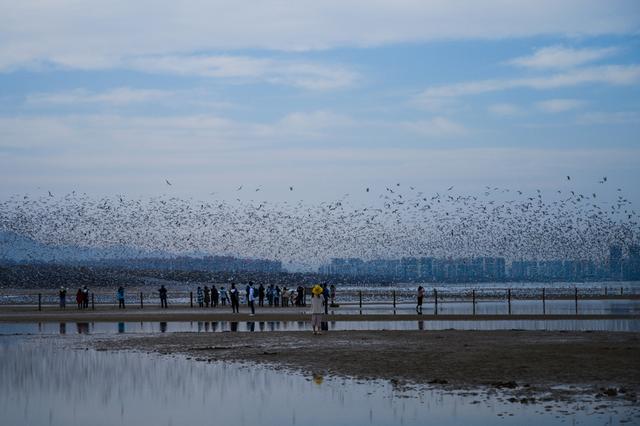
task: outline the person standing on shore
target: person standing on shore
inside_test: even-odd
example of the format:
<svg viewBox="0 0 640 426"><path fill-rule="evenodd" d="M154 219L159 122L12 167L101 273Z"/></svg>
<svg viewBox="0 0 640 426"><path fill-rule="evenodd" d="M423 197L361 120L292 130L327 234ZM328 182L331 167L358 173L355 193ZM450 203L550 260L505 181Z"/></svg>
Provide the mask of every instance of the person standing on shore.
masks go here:
<svg viewBox="0 0 640 426"><path fill-rule="evenodd" d="M83 308L88 308L89 300L89 290L87 286L85 285L82 290L82 294Z"/></svg>
<svg viewBox="0 0 640 426"><path fill-rule="evenodd" d="M117 298L119 305L119 309L125 309L125 298L124 287L122 286L120 286L117 291Z"/></svg>
<svg viewBox="0 0 640 426"><path fill-rule="evenodd" d="M328 315L328 306L329 294L329 290L326 283L323 283L322 285L323 293L322 293L324 301L324 311L325 315Z"/></svg>
<svg viewBox="0 0 640 426"><path fill-rule="evenodd" d="M214 308L218 306L219 300L219 292L216 286L214 285L212 285L211 292L211 296L212 302L211 307Z"/></svg>
<svg viewBox="0 0 640 426"><path fill-rule="evenodd" d="M259 306L262 307L264 306L265 290L265 288L262 283L259 285L258 292L258 296Z"/></svg>
<svg viewBox="0 0 640 426"><path fill-rule="evenodd" d="M253 282L250 281L249 284L248 300L248 304L251 310L251 316L255 315L255 290L253 286Z"/></svg>
<svg viewBox="0 0 640 426"><path fill-rule="evenodd" d="M158 290L161 304L161 308L168 308L167 303L167 290L164 285L161 285L160 289Z"/></svg>
<svg viewBox="0 0 640 426"><path fill-rule="evenodd" d="M422 313L422 306L425 293L425 291L423 287L419 285L417 292L417 301L416 312L421 315Z"/></svg>
<svg viewBox="0 0 640 426"><path fill-rule="evenodd" d="M289 297L290 293L287 288L288 287L283 287L282 294L282 307L288 307L289 305Z"/></svg>
<svg viewBox="0 0 640 426"><path fill-rule="evenodd" d="M204 300L202 288L199 285L197 288L197 302L199 307L202 308L204 304Z"/></svg>
<svg viewBox="0 0 640 426"><path fill-rule="evenodd" d="M335 305L336 291L336 287L333 283L330 287L330 302L333 307Z"/></svg>
<svg viewBox="0 0 640 426"><path fill-rule="evenodd" d="M83 296L82 289L80 288L78 288L78 290L76 294L76 301L78 309L82 309L83 307Z"/></svg>
<svg viewBox="0 0 640 426"><path fill-rule="evenodd" d="M235 285L235 283L232 283L229 291L230 295L232 311L234 313L239 313L239 292Z"/></svg>
<svg viewBox="0 0 640 426"><path fill-rule="evenodd" d="M320 285L315 285L312 289L311 312L311 323L314 335L318 335L321 334L321 328L323 309L323 300L322 296L323 290Z"/></svg>
<svg viewBox="0 0 640 426"><path fill-rule="evenodd" d="M204 289L204 301L205 307L207 307L208 309L210 302L210 289L205 284Z"/></svg>
<svg viewBox="0 0 640 426"><path fill-rule="evenodd" d="M225 287L223 286L221 286L220 290L220 294L221 306L225 306L227 304L228 298L228 293Z"/></svg>
<svg viewBox="0 0 640 426"><path fill-rule="evenodd" d="M254 284L250 280L245 289L245 298L248 308L249 306L249 297L250 287Z"/></svg>
<svg viewBox="0 0 640 426"><path fill-rule="evenodd" d="M67 290L63 285L60 289L59 294L59 300L61 310L66 308L66 300Z"/></svg>
<svg viewBox="0 0 640 426"><path fill-rule="evenodd" d="M281 291L279 287L279 286L276 285L273 295L274 299L274 306L277 307L279 306L280 301L280 297Z"/></svg>

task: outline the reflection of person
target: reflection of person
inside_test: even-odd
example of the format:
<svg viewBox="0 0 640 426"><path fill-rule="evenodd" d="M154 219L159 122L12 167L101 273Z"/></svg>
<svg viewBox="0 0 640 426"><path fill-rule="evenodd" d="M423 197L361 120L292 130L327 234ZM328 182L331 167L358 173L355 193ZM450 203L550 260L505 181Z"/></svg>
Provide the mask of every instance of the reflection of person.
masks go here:
<svg viewBox="0 0 640 426"><path fill-rule="evenodd" d="M417 296L417 302L416 311L418 314L422 314L422 308L423 300L425 293L425 289L421 286L418 287Z"/></svg>
<svg viewBox="0 0 640 426"><path fill-rule="evenodd" d="M161 308L167 308L167 290L164 285L161 285L160 289L158 290L161 303Z"/></svg>
<svg viewBox="0 0 640 426"><path fill-rule="evenodd" d="M315 384L320 385L323 383L323 377L321 374L317 373L313 373L313 380Z"/></svg>
<svg viewBox="0 0 640 426"><path fill-rule="evenodd" d="M311 309L311 322L314 336L315 335L321 334L321 326L323 310L323 301L322 296L323 290L320 285L316 285L312 288Z"/></svg>

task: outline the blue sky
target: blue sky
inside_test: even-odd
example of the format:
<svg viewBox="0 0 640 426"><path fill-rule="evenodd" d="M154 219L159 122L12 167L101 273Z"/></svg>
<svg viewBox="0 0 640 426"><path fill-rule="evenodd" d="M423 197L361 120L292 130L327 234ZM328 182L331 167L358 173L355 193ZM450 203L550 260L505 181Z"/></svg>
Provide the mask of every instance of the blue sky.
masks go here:
<svg viewBox="0 0 640 426"><path fill-rule="evenodd" d="M205 2L111 2L93 6L65 0L42 3L0 1L0 181L0 198L19 193L66 193L74 190L98 195L125 194L146 196L169 192L181 195L235 197L237 186L263 187L263 198L286 199L289 184L301 190L296 195L312 201L337 197L346 192L361 193L362 188L401 182L434 192L455 184L461 192L479 192L485 184L552 191L565 185L565 175L572 175L574 188L590 192L605 175L612 186L596 188L612 196L620 186L631 199L640 203L640 137L640 6L637 1L529 1L511 2L391 1Z"/></svg>

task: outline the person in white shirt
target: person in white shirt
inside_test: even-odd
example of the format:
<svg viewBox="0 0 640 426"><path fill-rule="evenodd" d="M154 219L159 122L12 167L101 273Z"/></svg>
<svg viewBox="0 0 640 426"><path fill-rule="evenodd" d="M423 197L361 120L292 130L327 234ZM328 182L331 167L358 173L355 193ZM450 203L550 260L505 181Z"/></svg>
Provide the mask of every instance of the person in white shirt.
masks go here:
<svg viewBox="0 0 640 426"><path fill-rule="evenodd" d="M255 298L255 291L253 286L253 282L249 282L248 303L251 310L251 316L255 315L255 304L254 306Z"/></svg>
<svg viewBox="0 0 640 426"><path fill-rule="evenodd" d="M320 285L316 285L312 288L311 309L312 307L311 318L311 322L314 335L322 334L321 329L322 316L324 311L323 304L323 296L322 298L323 289Z"/></svg>

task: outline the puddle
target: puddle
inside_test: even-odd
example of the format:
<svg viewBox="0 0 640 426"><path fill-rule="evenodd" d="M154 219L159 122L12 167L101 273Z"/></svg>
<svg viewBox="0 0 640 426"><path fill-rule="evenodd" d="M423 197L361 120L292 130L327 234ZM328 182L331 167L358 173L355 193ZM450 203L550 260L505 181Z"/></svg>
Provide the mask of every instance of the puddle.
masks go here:
<svg viewBox="0 0 640 426"><path fill-rule="evenodd" d="M175 425L198 424L251 425L420 425L426 424L457 425L528 424L533 425L578 424L590 425L617 424L621 421L638 421L638 408L621 405L595 410L595 403L552 403L546 409L540 404L515 404L506 402L499 395L474 392L448 392L436 389L396 389L388 382L355 380L322 376L321 372L298 374L250 364L193 362L181 357L165 357L128 352L100 352L68 349L63 343L70 340L53 337L28 337L0 336L0 410L3 414L3 424L64 425Z"/></svg>

